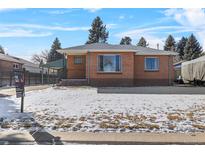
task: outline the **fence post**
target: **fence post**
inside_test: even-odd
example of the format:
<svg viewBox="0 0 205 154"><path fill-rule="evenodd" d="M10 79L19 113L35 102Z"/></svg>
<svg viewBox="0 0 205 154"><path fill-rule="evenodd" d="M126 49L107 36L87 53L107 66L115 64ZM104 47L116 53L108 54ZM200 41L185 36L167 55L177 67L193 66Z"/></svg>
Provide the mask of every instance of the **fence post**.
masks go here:
<svg viewBox="0 0 205 154"><path fill-rule="evenodd" d="M11 70L9 73L10 86L12 86L12 75L13 75Z"/></svg>
<svg viewBox="0 0 205 154"><path fill-rule="evenodd" d="M28 72L28 81L29 83L28 84L30 85L30 72Z"/></svg>

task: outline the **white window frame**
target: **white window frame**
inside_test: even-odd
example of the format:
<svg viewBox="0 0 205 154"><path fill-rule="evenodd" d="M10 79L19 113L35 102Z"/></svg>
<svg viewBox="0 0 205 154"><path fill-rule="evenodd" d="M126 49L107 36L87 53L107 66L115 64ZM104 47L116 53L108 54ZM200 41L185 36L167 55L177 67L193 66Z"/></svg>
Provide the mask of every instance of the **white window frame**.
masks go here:
<svg viewBox="0 0 205 154"><path fill-rule="evenodd" d="M160 69L160 58L158 57L145 57L144 60L144 70L147 71L159 71ZM146 60L150 58L151 59L158 59L158 68L156 69L148 69L146 63L147 65Z"/></svg>
<svg viewBox="0 0 205 154"><path fill-rule="evenodd" d="M83 64L83 57L81 56L74 56L74 64L77 65ZM77 60L77 61L76 62L76 60Z"/></svg>
<svg viewBox="0 0 205 154"><path fill-rule="evenodd" d="M104 73L122 73L122 56L119 54L98 54L97 57L97 72ZM100 71L99 66L99 56L120 56L120 65L119 63L120 67L120 71Z"/></svg>

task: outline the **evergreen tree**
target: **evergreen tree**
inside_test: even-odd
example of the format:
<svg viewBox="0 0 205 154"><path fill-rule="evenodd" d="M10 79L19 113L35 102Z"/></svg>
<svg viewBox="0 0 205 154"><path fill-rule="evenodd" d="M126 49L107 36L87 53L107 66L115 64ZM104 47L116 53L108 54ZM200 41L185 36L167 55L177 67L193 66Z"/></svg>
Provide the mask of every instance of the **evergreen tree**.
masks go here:
<svg viewBox="0 0 205 154"><path fill-rule="evenodd" d="M1 54L5 54L5 52L2 46L0 44L0 52Z"/></svg>
<svg viewBox="0 0 205 154"><path fill-rule="evenodd" d="M176 44L175 40L172 35L169 35L165 42L164 50L167 51L175 51Z"/></svg>
<svg viewBox="0 0 205 154"><path fill-rule="evenodd" d="M48 58L48 62L53 61L60 59L64 58L62 57L64 56L56 51L59 49L61 49L61 44L58 38L55 38L55 39L51 47Z"/></svg>
<svg viewBox="0 0 205 154"><path fill-rule="evenodd" d="M200 44L196 38L192 33L191 35L188 39L185 46L184 51L184 57L182 57L186 60L190 60L195 59L201 56L202 50L202 46L201 48Z"/></svg>
<svg viewBox="0 0 205 154"><path fill-rule="evenodd" d="M179 43L178 41L176 51L179 55L179 57L182 61L184 54L184 49L186 45L186 43L188 39L184 37L182 37L180 41L179 39Z"/></svg>
<svg viewBox="0 0 205 154"><path fill-rule="evenodd" d="M144 37L141 37L137 45L138 46L146 47L150 44L148 44Z"/></svg>
<svg viewBox="0 0 205 154"><path fill-rule="evenodd" d="M120 44L121 45L131 45L132 39L129 37L125 36L125 37L121 39Z"/></svg>
<svg viewBox="0 0 205 154"><path fill-rule="evenodd" d="M91 29L89 29L89 33L88 42L87 40L86 44L97 43L106 43L107 41L107 37L108 39L109 32L106 31L106 25L103 25L103 22L100 17L97 16L93 21L91 27Z"/></svg>

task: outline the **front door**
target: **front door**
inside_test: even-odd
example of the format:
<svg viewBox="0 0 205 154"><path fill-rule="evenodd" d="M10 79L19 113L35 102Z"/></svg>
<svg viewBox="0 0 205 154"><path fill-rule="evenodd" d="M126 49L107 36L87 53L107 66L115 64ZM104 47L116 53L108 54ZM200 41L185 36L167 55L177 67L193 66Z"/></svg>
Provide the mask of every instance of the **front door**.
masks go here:
<svg viewBox="0 0 205 154"><path fill-rule="evenodd" d="M86 56L84 55L68 55L68 59L67 57L68 63L68 78L71 79L85 79L86 75Z"/></svg>

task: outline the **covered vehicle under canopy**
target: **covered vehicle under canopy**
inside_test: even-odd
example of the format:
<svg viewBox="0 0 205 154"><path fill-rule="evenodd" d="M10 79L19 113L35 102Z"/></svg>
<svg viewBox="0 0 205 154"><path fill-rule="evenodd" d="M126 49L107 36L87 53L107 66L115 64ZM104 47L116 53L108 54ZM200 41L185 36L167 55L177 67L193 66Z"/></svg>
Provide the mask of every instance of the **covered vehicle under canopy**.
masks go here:
<svg viewBox="0 0 205 154"><path fill-rule="evenodd" d="M182 78L185 82L188 81L190 82L195 81L205 81L205 56L201 56L203 57L200 57L196 59L189 61L183 62L181 66L181 70Z"/></svg>

